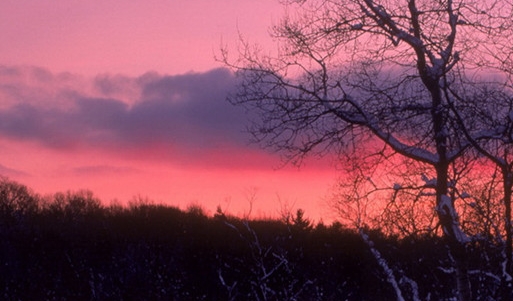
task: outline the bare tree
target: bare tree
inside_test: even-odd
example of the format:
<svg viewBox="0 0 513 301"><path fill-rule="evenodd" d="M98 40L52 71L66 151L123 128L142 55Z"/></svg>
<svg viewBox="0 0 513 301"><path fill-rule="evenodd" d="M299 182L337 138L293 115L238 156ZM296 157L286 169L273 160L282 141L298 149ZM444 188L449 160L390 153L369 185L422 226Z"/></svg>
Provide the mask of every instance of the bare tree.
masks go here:
<svg viewBox="0 0 513 301"><path fill-rule="evenodd" d="M503 243L504 249L504 258L502 278L502 285L504 289L503 299L513 299L513 240L512 217L513 177L513 89L510 77L506 74L501 75L498 80L476 84L464 90L455 88L448 89L447 93L454 99L462 100L467 99L478 99L478 100L466 102L466 110L461 109L451 102L449 104L468 141L478 153L488 159L500 172L501 176L503 215L502 213L504 239ZM481 131L488 128L489 133L485 135L475 134ZM486 99L485 103L479 100ZM495 227L500 228L496 223ZM464 77L460 73L458 76ZM473 114L471 116L464 114Z"/></svg>
<svg viewBox="0 0 513 301"><path fill-rule="evenodd" d="M512 6L508 1L448 0L409 0L405 1L353 0L288 0L290 14L272 29L280 45L277 55L266 55L244 43L239 61L231 61L224 52L224 62L236 69L241 79L239 89L231 99L232 103L245 105L260 112L261 120L257 120L252 129L256 139L267 146L288 151L290 161L299 161L305 154L315 152L323 154L334 149L357 155L361 148L378 141L387 149L397 154L430 166L433 175L434 201L438 221L446 238L455 262L457 292L459 300L471 300L466 246L470 238L462 231L455 204L458 199L450 183L451 167L476 141L482 141L496 134L496 129L474 127L468 130L467 125L458 120L473 117L468 103L479 105L479 99L466 93L456 93L477 85L502 81L491 76L490 71L502 72L511 60L509 37L513 36L512 21Z"/></svg>
<svg viewBox="0 0 513 301"><path fill-rule="evenodd" d="M247 219L243 220L238 223L231 221L225 217L224 224L235 231L249 249L249 255L244 262L244 265L249 268L246 272L250 282L245 285L250 287L248 293L245 297L254 300L287 300L297 300L309 286L313 285L313 281L296 279L293 268L290 262L286 250L274 247L261 241L261 239L255 230L250 224L251 222ZM218 271L218 276L222 285L227 291L229 300L236 300L238 294L242 294L238 290L238 285L243 286L242 280L229 282L224 275L224 271L221 267ZM287 285L280 285L277 287L274 283L279 278L283 281L285 276ZM230 268L229 264L225 263L223 268Z"/></svg>

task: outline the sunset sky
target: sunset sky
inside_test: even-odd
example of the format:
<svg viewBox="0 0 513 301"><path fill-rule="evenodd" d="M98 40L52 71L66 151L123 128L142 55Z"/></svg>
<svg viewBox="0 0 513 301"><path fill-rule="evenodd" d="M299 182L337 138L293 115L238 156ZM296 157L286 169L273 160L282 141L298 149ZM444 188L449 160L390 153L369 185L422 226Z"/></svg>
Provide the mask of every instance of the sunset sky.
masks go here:
<svg viewBox="0 0 513 301"><path fill-rule="evenodd" d="M333 166L312 159L301 169L290 167L281 168L280 157L249 142L249 135L243 131L247 123L245 110L227 104L226 95L234 85L234 76L213 58L222 44L234 52L240 34L263 47L274 47L268 34L270 26L279 21L285 9L275 0L193 0L189 1L149 0L116 1L112 0L21 0L0 2L0 36L4 42L0 48L0 174L27 185L42 194L68 190L89 189L106 202L116 199L123 203L137 196L186 208L189 203L200 204L212 214L218 204L233 214L244 214L249 208L248 200L254 197L253 216L275 215L282 206L305 209L308 217L329 219L324 201L336 179L337 172Z"/></svg>

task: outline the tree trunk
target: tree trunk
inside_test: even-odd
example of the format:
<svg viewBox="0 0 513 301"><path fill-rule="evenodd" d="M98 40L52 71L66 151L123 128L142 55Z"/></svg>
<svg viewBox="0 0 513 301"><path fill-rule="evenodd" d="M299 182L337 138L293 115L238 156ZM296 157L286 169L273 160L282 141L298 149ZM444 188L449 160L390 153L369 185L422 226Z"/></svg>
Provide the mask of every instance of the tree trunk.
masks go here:
<svg viewBox="0 0 513 301"><path fill-rule="evenodd" d="M466 244L461 231L454 206L453 200L448 200L448 164L443 164L443 162L436 167L437 175L437 187L436 191L437 211L439 219L443 232L447 239L451 254L455 261L456 281L458 296L458 301L471 301L472 297L471 288L468 271L468 257Z"/></svg>
<svg viewBox="0 0 513 301"><path fill-rule="evenodd" d="M455 261L456 273L456 277L458 293L458 301L468 301L472 300L471 286L468 271L468 261L467 250L465 245L458 241L454 241L454 242L450 244L451 252L453 256Z"/></svg>
<svg viewBox="0 0 513 301"><path fill-rule="evenodd" d="M448 191L449 169L449 161L447 155L447 144L448 138L445 130L446 122L446 117L443 109L442 98L439 80L427 76L422 79L430 92L432 97L432 106L431 111L436 149L439 158L437 163L434 165L437 174L436 195L436 207L440 223L442 227L444 235L448 240L448 245L455 262L457 292L459 301L471 301L471 289L468 272L467 263L467 254L464 240L464 236L461 230L454 205L454 200L449 197Z"/></svg>

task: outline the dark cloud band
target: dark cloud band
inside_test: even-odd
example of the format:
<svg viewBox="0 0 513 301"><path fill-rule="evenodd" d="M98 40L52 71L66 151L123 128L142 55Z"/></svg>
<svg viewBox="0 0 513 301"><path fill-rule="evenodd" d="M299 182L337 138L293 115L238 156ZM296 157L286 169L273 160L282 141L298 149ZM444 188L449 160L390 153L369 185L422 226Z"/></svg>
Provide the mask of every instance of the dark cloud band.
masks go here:
<svg viewBox="0 0 513 301"><path fill-rule="evenodd" d="M35 141L46 147L65 150L88 147L120 152L137 153L149 152L162 159L192 162L210 160L220 160L224 156L230 161L237 157L246 162L248 153L258 152L256 146L248 146L248 137L244 132L247 116L243 109L233 106L226 101L226 95L235 85L235 76L227 69L215 69L205 73L194 73L170 76L149 73L136 78L121 76L102 75L90 80L69 74L54 74L41 68L17 67L0 67L0 135L9 139Z"/></svg>

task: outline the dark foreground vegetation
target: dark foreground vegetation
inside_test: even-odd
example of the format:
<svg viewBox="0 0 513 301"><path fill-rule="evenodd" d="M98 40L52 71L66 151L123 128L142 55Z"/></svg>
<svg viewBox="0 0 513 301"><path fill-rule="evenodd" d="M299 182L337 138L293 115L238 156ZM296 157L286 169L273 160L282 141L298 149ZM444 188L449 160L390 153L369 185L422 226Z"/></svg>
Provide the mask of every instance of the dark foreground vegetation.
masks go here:
<svg viewBox="0 0 513 301"><path fill-rule="evenodd" d="M433 237L410 237L401 239L386 237L376 232L370 233L370 243L365 243L360 234L344 228L337 223L328 226L321 224L313 225L298 211L290 220L245 220L226 216L220 211L209 217L198 207L193 206L184 211L168 206L139 202L126 206L104 206L89 192L59 194L43 198L33 194L25 186L3 179L0 183L0 241L0 299L7 300L395 300L396 296L382 263L392 268L407 299L414 299L417 292L422 300L449 300L454 293L452 264L448 262L447 249L441 239ZM489 273L479 272L495 265L492 250L482 250L477 244L469 261L474 270L472 287L478 295L493 297L489 283L495 283ZM381 262L371 250L378 251L381 256Z"/></svg>

